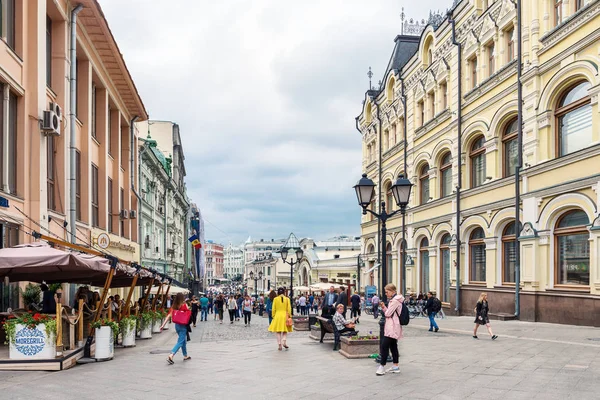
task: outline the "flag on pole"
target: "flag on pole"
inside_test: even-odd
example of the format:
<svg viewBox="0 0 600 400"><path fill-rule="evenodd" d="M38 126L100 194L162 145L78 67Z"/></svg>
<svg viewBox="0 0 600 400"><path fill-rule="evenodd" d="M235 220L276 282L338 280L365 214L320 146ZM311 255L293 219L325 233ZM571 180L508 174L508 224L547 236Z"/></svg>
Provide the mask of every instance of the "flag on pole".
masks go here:
<svg viewBox="0 0 600 400"><path fill-rule="evenodd" d="M191 243L194 248L197 249L201 248L202 246L198 236L195 234L188 239Z"/></svg>

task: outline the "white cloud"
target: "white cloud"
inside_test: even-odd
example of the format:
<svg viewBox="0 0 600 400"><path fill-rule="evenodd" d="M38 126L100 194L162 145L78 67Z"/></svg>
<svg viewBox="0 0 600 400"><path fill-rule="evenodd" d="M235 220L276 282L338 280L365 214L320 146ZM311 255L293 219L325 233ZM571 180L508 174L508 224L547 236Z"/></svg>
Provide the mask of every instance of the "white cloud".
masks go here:
<svg viewBox="0 0 600 400"><path fill-rule="evenodd" d="M175 121L180 125L186 158L188 194L201 208L206 220L207 238L223 241L241 242L248 236L270 238L285 237L292 230L298 235L320 238L335 234L359 234L360 212L351 187L361 174L361 139L354 126L354 117L359 114L364 93L368 87L367 70L370 65L375 73L374 84L381 78L393 48L393 40L400 30L400 7L404 6L409 17L426 18L431 7L440 7L440 1L424 0L417 4L392 0L225 0L221 1L185 0L99 0L151 118ZM443 8L450 7L452 0L445 0Z"/></svg>

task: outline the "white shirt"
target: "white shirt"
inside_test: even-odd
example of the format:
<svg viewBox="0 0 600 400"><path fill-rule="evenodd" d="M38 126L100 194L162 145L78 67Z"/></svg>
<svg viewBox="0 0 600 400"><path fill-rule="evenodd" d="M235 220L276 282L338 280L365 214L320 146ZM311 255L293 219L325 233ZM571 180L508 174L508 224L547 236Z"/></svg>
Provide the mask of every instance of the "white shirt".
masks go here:
<svg viewBox="0 0 600 400"><path fill-rule="evenodd" d="M306 297L302 296L299 299L299 305L302 306L306 306Z"/></svg>

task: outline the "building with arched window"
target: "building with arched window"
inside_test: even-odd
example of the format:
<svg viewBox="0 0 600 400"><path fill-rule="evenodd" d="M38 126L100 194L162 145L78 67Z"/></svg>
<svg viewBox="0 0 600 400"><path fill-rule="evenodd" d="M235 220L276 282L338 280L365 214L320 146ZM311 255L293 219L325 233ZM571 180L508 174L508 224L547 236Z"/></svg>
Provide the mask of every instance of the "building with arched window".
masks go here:
<svg viewBox="0 0 600 400"><path fill-rule="evenodd" d="M433 15L425 24L404 21L378 89L366 90L363 107L356 121L363 138L362 171L381 185L371 206L376 210L383 199L391 210L390 185L401 172L413 183L404 232L400 213L387 221L387 237L381 241L377 219L362 216L362 248L370 252L373 265L381 261L376 253L385 246L392 265L388 280L412 293L435 291L449 314L456 308L456 290L460 290L459 313L470 314L480 293L485 290L494 304L491 316L506 317L515 314L515 282L519 266L521 294L520 319L527 320L600 326L600 320L588 311L600 306L600 72L597 42L600 38L600 1L574 1L534 0L523 3L522 82L524 90L522 113L522 148L520 144L517 93L517 10L509 1L446 0L456 24L456 40L463 46L460 55L452 39L452 27L446 15ZM519 224L515 219L516 172L519 171ZM397 133L392 147L391 132ZM459 84L463 95L458 98ZM462 117L458 133L459 113Z"/></svg>

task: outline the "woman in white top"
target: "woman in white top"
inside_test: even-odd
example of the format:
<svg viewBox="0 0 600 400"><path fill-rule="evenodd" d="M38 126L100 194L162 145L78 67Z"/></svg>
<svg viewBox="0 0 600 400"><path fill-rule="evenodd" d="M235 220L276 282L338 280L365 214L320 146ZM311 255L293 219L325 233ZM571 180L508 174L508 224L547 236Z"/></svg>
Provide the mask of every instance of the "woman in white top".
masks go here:
<svg viewBox="0 0 600 400"><path fill-rule="evenodd" d="M233 324L237 308L237 303L234 297L230 296L228 301L227 304L228 309L230 318L230 323Z"/></svg>
<svg viewBox="0 0 600 400"><path fill-rule="evenodd" d="M243 308L244 319L245 325L246 326L250 325L253 304L252 300L249 295L246 295L244 300L242 304Z"/></svg>

